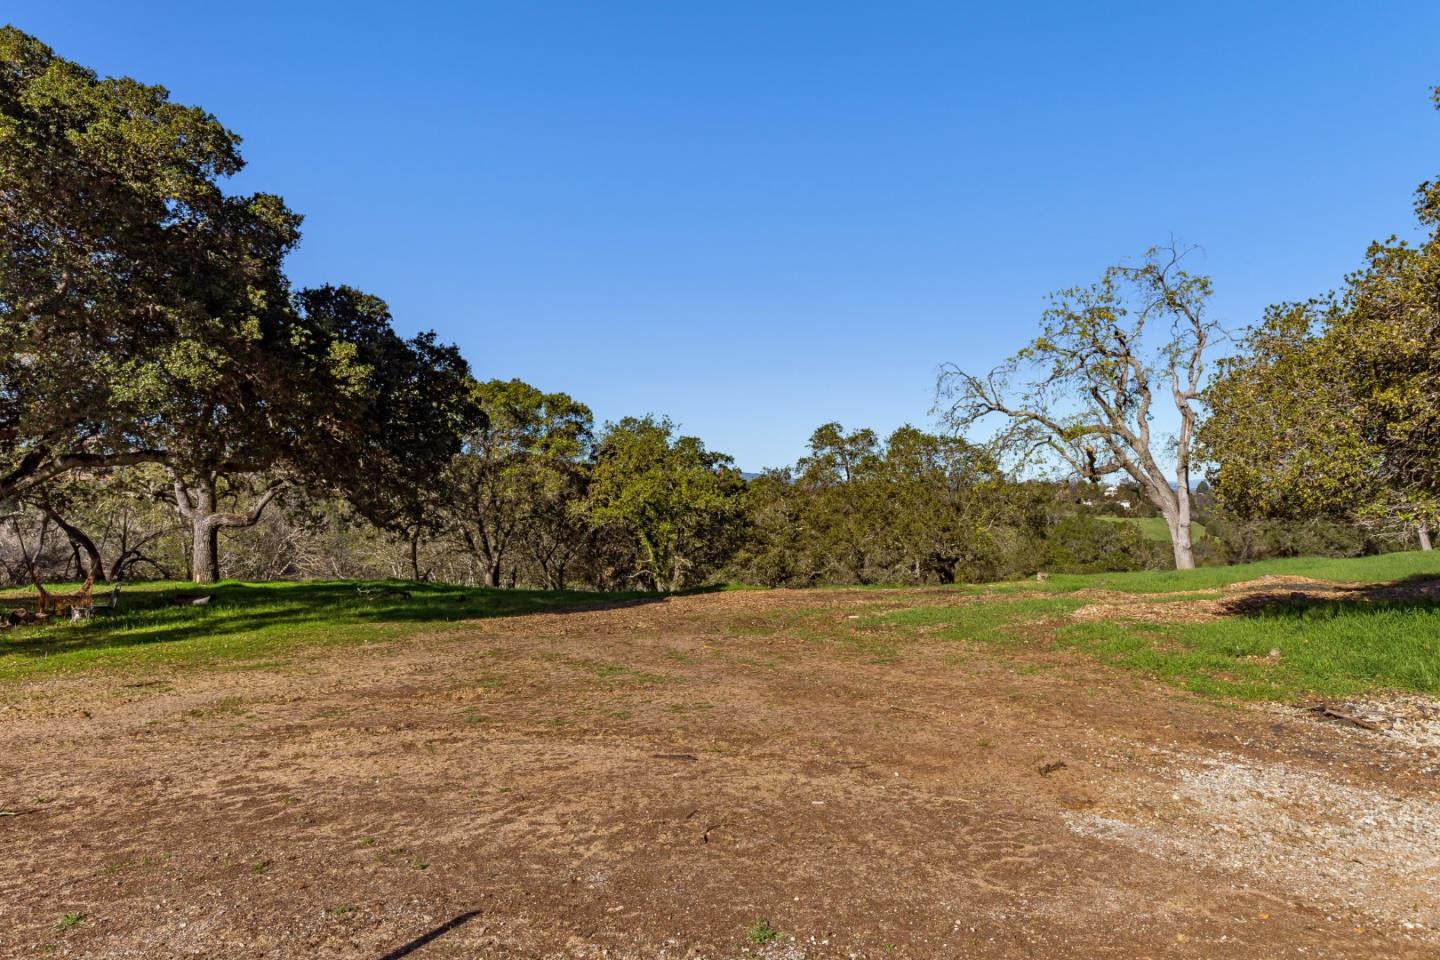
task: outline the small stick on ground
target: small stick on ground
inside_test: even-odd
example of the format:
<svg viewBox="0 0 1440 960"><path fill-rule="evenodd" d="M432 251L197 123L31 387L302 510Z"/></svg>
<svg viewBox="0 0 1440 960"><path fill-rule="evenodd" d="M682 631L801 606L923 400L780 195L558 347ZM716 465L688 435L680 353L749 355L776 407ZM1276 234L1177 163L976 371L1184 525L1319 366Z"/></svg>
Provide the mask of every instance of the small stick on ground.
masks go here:
<svg viewBox="0 0 1440 960"><path fill-rule="evenodd" d="M1321 702L1303 708L1308 711L1322 716L1349 723L1365 729L1374 731L1384 729L1384 723L1369 720L1355 715L1326 702Z"/></svg>

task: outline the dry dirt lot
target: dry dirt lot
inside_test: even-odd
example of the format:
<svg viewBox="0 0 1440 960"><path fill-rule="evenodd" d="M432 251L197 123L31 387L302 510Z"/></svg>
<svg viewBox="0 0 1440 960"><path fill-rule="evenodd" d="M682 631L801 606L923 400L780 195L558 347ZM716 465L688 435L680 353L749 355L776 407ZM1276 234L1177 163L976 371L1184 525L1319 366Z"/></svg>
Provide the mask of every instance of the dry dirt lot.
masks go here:
<svg viewBox="0 0 1440 960"><path fill-rule="evenodd" d="M1419 958L1440 956L1440 812L1434 750L1290 710L1209 704L1065 653L970 646L917 637L888 658L826 637L825 625L915 601L919 590L720 593L610 609L489 620L403 643L314 649L278 667L139 677L106 673L24 682L0 700L0 957L274 958L647 957ZM924 603L969 602L936 592Z"/></svg>

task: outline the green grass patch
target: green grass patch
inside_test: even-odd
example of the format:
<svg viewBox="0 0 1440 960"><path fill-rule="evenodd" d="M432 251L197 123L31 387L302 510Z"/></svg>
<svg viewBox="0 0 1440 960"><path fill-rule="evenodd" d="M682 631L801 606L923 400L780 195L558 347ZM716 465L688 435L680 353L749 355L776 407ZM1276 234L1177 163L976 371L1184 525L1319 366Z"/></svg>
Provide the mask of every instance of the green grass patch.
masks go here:
<svg viewBox="0 0 1440 960"><path fill-rule="evenodd" d="M1170 535L1168 526L1164 518L1159 516L1145 517L1103 516L1093 517L1099 521L1130 524L1138 529L1143 539L1157 542L1170 543ZM1192 542L1197 543L1209 536L1203 524L1193 521L1191 529Z"/></svg>
<svg viewBox="0 0 1440 960"><path fill-rule="evenodd" d="M1095 623L1074 624L1062 630L1057 643L1089 653L1105 662L1132 669L1199 694L1244 699L1294 699L1305 695L1344 696L1384 689L1440 695L1440 604L1422 601L1373 603L1358 601L1290 602L1260 613L1193 624Z"/></svg>
<svg viewBox="0 0 1440 960"><path fill-rule="evenodd" d="M746 940L752 944L763 945L778 940L782 935L780 931L776 929L765 919L760 919L746 929Z"/></svg>
<svg viewBox="0 0 1440 960"><path fill-rule="evenodd" d="M0 682L19 678L104 668L139 670L151 668L284 666L286 654L306 645L381 643L412 635L421 627L436 632L465 619L523 614L656 596L652 594L478 589L431 583L329 581L250 583L228 581L203 587L181 581L128 584L122 588L119 611L85 622L19 627L0 633ZM214 599L205 606L175 606L169 601L173 595L211 593Z"/></svg>
<svg viewBox="0 0 1440 960"><path fill-rule="evenodd" d="M1296 558L1226 568L1054 577L1046 582L1028 582L969 589L983 594L974 603L947 607L920 607L883 614L865 622L883 623L941 639L1001 644L1036 640L1037 634L1056 647L1080 651L1108 664L1129 669L1200 695L1247 700L1345 696L1386 689L1440 695L1440 603L1421 596L1410 598L1287 599L1261 609L1197 623L1150 623L1131 620L1072 623L1065 617L1088 601L1068 594L1094 588L1145 595L1148 602L1175 603L1219 598L1223 586L1271 575L1383 585L1440 577L1440 554L1411 552L1352 559Z"/></svg>

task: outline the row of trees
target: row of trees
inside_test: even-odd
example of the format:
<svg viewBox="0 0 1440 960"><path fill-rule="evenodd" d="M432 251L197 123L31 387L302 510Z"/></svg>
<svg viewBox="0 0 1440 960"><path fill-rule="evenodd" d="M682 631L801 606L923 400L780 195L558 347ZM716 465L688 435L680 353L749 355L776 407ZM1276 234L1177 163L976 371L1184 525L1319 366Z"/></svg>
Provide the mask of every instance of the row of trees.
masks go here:
<svg viewBox="0 0 1440 960"><path fill-rule="evenodd" d="M1247 532L1243 555L1286 540L1264 525L1280 520L1365 525L1364 549L1414 530L1427 547L1440 491L1440 186L1422 185L1416 209L1432 235L1421 244L1377 243L1338 295L1273 308L1212 377L1207 367L1224 335L1208 314L1211 280L1183 270L1184 251L1171 246L1105 272L1095 285L1055 293L1032 342L984 376L945 366L936 394L944 435L905 427L887 436L825 424L797 465L746 481L730 459L650 415L597 426L582 402L517 381L476 382L460 353L431 334L399 335L384 301L343 284L296 289L283 271L302 221L274 194L227 195L221 184L242 168L238 137L201 109L173 104L164 88L99 76L13 28L0 29L0 515L9 517L0 561L34 576L37 566L100 579L174 572L211 582L225 572L222 544L250 569L277 575L426 574L481 583L677 590L723 574L771 584L988 579L1045 570L1154 565L1158 558L1133 525L1111 522L1065 499L1073 484L1123 483L1149 514L1163 518L1176 568L1197 563L1195 464L1212 466L1222 528ZM1168 405L1179 427L1172 437L1156 432L1157 413ZM984 444L965 439L992 417L1004 425ZM1061 468L1051 483L1022 479L1040 464Z"/></svg>
<svg viewBox="0 0 1440 960"><path fill-rule="evenodd" d="M377 525L355 506L356 495L339 496L320 487L277 481L272 475L222 476L206 492L210 516L231 517L245 504L253 515L217 528L196 528L193 507L179 500L169 468L147 464L110 472L79 470L24 501L0 538L0 557L12 582L26 580L32 563L52 576L106 579L183 575L205 583L224 572L260 579L297 576L437 578L494 587L521 584L559 590L577 582L600 589L680 589L703 580L727 561L746 532L742 476L693 437L678 436L670 422L646 416L606 425L597 438L589 409L563 394L547 394L519 381L493 381L469 387L482 424L464 436L456 453L416 490L420 522Z"/></svg>
<svg viewBox="0 0 1440 960"><path fill-rule="evenodd" d="M410 577L506 587L680 590L718 577L770 585L988 580L1051 570L1130 569L1162 563L1160 552L1119 516L1112 500L1081 508L1077 497L1102 497L1092 489L1007 478L984 448L904 426L882 441L873 431L825 424L811 437L810 454L793 467L745 479L728 460L660 418L628 418L595 431L588 409L564 394L547 394L516 380L473 385L484 419L427 489L425 523L418 529L378 528L343 498L302 486L287 487L253 526L226 528L204 557L224 560L223 573L254 579L285 577ZM37 500L0 535L0 557L12 582L27 579L26 556L53 577L110 579L193 576L203 581L218 571L194 565L193 526L177 506L166 469L151 464L106 474L76 473L63 485L64 503ZM222 513L272 487L261 477L221 481L215 488L216 506Z"/></svg>
<svg viewBox="0 0 1440 960"><path fill-rule="evenodd" d="M396 332L384 301L344 285L294 289L283 268L299 239L301 218L273 194L229 195L220 184L242 168L238 137L201 109L173 104L164 88L95 75L14 28L0 29L0 502L9 506L13 544L30 567L22 522L39 518L34 553L63 537L87 575L99 579L144 567L149 539L113 538L114 516L94 517L96 504L126 515L164 496L183 525L190 575L199 582L220 577L222 535L254 526L288 496L310 503L344 502L344 517L409 543L411 572L419 574L421 542L441 534L459 544L484 583L496 586L522 553L546 586L560 586L582 553L607 583L673 588L690 583L726 554L742 481L728 460L653 418L623 420L595 439L589 411L562 394L543 394L520 382L476 384L460 354L428 332L406 339ZM109 540L117 552L107 565L100 551Z"/></svg>

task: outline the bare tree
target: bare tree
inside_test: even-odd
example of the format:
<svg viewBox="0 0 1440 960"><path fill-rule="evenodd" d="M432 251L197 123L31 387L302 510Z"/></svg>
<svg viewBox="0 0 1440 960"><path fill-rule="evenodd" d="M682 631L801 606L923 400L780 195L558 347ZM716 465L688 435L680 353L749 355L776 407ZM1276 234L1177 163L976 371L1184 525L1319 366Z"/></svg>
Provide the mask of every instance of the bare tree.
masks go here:
<svg viewBox="0 0 1440 960"><path fill-rule="evenodd" d="M1173 244L1148 250L1140 266L1110 266L1095 285L1052 293L1039 336L1005 363L981 377L949 364L942 367L937 386L937 412L959 432L994 414L1007 419L995 442L1025 463L1038 456L1056 459L1081 479L1095 481L1120 472L1131 478L1165 518L1171 535L1176 569L1193 569L1190 478L1193 438L1207 351L1223 333L1205 314L1212 287L1208 277L1190 275L1179 267L1186 252ZM1179 417L1179 428L1167 451L1153 431L1155 405L1167 392ZM1163 324L1168 328L1164 341L1157 344L1153 329ZM1167 452L1174 463L1173 478L1161 466Z"/></svg>

